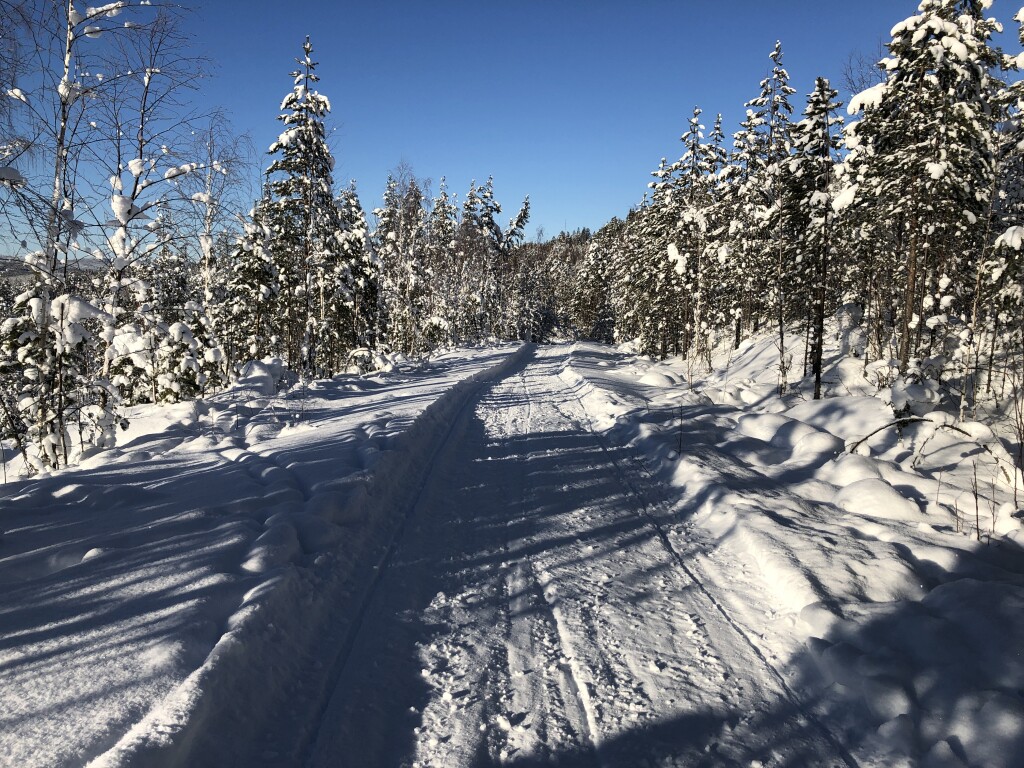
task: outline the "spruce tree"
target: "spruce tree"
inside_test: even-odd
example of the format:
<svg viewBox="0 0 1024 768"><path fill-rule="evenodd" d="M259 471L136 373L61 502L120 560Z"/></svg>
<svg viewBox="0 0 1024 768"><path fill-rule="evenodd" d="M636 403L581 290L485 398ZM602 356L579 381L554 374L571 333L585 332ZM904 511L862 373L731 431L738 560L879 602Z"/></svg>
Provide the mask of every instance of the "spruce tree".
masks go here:
<svg viewBox="0 0 1024 768"><path fill-rule="evenodd" d="M431 281L430 331L437 344L454 344L458 342L460 293L463 273L457 254L457 240L459 224L457 203L448 191L446 181L443 177L439 184L438 195L433 199L427 221L426 269Z"/></svg>
<svg viewBox="0 0 1024 768"><path fill-rule="evenodd" d="M804 299L809 311L810 361L814 384L814 399L820 399L826 310L834 308L831 271L834 249L834 214L832 210L834 171L842 141L837 129L843 121L836 113L842 105L837 100L838 94L825 78L817 78L813 92L809 95L803 119L792 128L793 153L784 175L783 229L795 255L795 267L792 274L796 282L794 294Z"/></svg>
<svg viewBox="0 0 1024 768"><path fill-rule="evenodd" d="M491 236L493 229L486 222L487 216L479 188L474 180L470 185L463 202L456 237L456 258L460 267L461 274L459 282L457 336L464 341L477 343L483 340L488 332L487 298L493 242Z"/></svg>
<svg viewBox="0 0 1024 768"><path fill-rule="evenodd" d="M720 147L704 141L704 127L700 121L701 109L695 107L686 131L681 138L685 148L684 155L670 168L672 192L667 203L671 208L670 216L676 218L676 230L670 246L669 258L682 281L681 312L683 323L682 354L687 355L693 350L709 363L713 321L709 303L711 284L709 258L712 250L710 236L713 228L712 213L714 184L720 158ZM720 118L716 123L720 129Z"/></svg>
<svg viewBox="0 0 1024 768"><path fill-rule="evenodd" d="M381 262L381 277L379 285L384 341L392 351L417 355L427 351L427 342L423 335L429 302L426 266L426 215L423 192L416 178L407 178L402 184L392 176L388 181L384 196L384 205L375 211L378 221L375 233L376 249Z"/></svg>
<svg viewBox="0 0 1024 768"><path fill-rule="evenodd" d="M782 44L777 42L770 56L773 66L770 75L761 81L761 93L746 106L753 108L753 117L760 130L755 130L753 151L754 169L749 175L745 193L754 208L748 215L754 222L752 236L755 268L767 276L768 313L772 315L777 327L779 355L779 391L784 393L791 364L791 353L787 348L785 328L787 317L786 292L790 269L782 226L781 208L782 190L781 177L790 149L790 117L794 111L788 99L796 92L789 84L789 75L782 65Z"/></svg>
<svg viewBox="0 0 1024 768"><path fill-rule="evenodd" d="M311 57L313 49L308 36L303 46L303 57L296 59L298 68L291 73L293 87L282 102L280 119L286 128L268 151L275 158L267 170L267 201L263 211L264 222L270 231L269 249L278 282L277 313L282 333L280 350L292 369L302 374L322 372L320 357L329 343L322 336L331 288L328 284L340 256L340 215L334 201L333 176L334 160L327 143L324 121L330 110L329 100L314 89L319 79L315 71L317 64Z"/></svg>
<svg viewBox="0 0 1024 768"><path fill-rule="evenodd" d="M271 251L272 234L264 219L265 197L256 206L250 214L229 256L230 269L226 294L228 306L225 337L229 362L235 367L250 359L259 359L273 353L278 347L275 331L277 324L276 310L279 293L278 272Z"/></svg>
<svg viewBox="0 0 1024 768"><path fill-rule="evenodd" d="M996 23L983 17L987 3L977 0L923 0L916 15L893 27L888 59L884 62L886 81L852 100L851 113L863 112L863 118L850 129L849 180L862 215L887 224L896 289L894 298L899 366L906 371L912 357L931 350L950 311L962 310L968 297L973 255L979 251L977 223L989 205L993 185L995 145L992 70L998 59L989 42Z"/></svg>
<svg viewBox="0 0 1024 768"><path fill-rule="evenodd" d="M339 333L346 347L346 352L375 345L379 326L377 311L378 301L379 261L371 246L370 234L365 213L356 190L356 185L353 180L347 189L343 190L338 200L341 222L340 251L348 288L348 303Z"/></svg>
<svg viewBox="0 0 1024 768"><path fill-rule="evenodd" d="M566 283L572 294L566 302L574 327L583 338L609 343L615 339L616 312L612 302L611 282L621 250L621 244L626 223L622 219L614 218L597 231L587 244L585 254L575 274L575 279Z"/></svg>
<svg viewBox="0 0 1024 768"><path fill-rule="evenodd" d="M533 333L530 329L537 327L538 284L536 270L537 264L531 259L532 249L524 249L525 227L529 220L530 204L528 196L517 213L510 221L508 227L501 232L498 264L496 278L498 285L498 302L496 335L500 338L514 340L529 340Z"/></svg>

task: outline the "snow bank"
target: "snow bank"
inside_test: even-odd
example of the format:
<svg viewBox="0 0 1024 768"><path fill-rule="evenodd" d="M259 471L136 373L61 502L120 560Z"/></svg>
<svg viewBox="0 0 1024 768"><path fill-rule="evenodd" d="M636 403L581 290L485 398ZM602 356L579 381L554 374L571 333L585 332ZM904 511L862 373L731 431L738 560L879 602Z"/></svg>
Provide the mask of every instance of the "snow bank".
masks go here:
<svg viewBox="0 0 1024 768"><path fill-rule="evenodd" d="M663 499L662 523L670 540L691 557L687 562L834 733L843 734L855 761L878 765L1019 765L1024 746L1024 660L1017 647L1024 632L1024 530L1012 504L1012 484L1001 483L1000 445L983 425L956 424L929 403L927 421L898 427L884 386L866 379L861 361L847 362L835 346L829 352L826 380L833 396L821 401L805 400L806 384L794 378L786 395L778 395L775 340L767 337L722 352L712 373L693 372L683 360L669 361L680 379L645 377L651 363L622 348L612 355L604 348L578 344L564 377L593 416L590 423L618 447L632 451L642 474L657 481ZM980 480L976 507L972 479L976 471Z"/></svg>
<svg viewBox="0 0 1024 768"><path fill-rule="evenodd" d="M248 593L242 607L229 619L230 630L202 665L96 762L94 766L141 765L152 766L246 764L269 757L262 745L281 746L266 734L252 732L253 724L273 722L276 710L304 711L309 716L285 724L291 743L303 743L302 729L316 724L315 712L332 689L335 671L323 663L339 656L349 624L355 618L413 504L420 485L457 412L488 382L519 364L528 347L457 354L439 369L444 375L426 378L426 391L401 413L394 409L395 396L409 396L410 382L374 391L377 410L354 429L362 440L346 441L364 470L348 474L331 471L339 454L336 436L323 435L313 442L305 432L286 434L262 446L262 452L277 457L275 467L288 467L305 491L302 504L285 504L264 523L264 532L253 542L242 568L267 579ZM377 444L371 453L359 450L363 439ZM275 761L292 762L296 756L275 756ZM303 687L299 697L294 690L298 680ZM226 743L223 733L235 736Z"/></svg>
<svg viewBox="0 0 1024 768"><path fill-rule="evenodd" d="M258 751L266 734L251 733L259 708L294 709L295 684L323 685L324 674L313 662L331 655L314 643L338 641L332 629L356 598L348 592L352 573L367 571L393 533L442 425L490 372L512 365L522 352L510 348L462 351L371 378L352 376L289 389L278 360L253 363L233 389L205 401L134 409L116 447L63 472L5 484L0 519L0 575L6 586L0 605L3 626L0 747L1 761L21 766L243 764L268 759ZM299 699L314 703L316 690L309 689Z"/></svg>

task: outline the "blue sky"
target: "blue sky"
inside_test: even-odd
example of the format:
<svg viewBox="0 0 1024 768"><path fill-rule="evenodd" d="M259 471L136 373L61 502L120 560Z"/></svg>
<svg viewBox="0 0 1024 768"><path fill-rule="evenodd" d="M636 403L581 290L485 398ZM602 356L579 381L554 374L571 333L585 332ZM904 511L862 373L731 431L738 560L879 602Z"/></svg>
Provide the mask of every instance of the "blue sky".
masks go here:
<svg viewBox="0 0 1024 768"><path fill-rule="evenodd" d="M777 39L781 40L799 111L816 75L831 77L838 87L842 68L851 52L873 53L895 23L915 13L917 0L718 0L388 0L369 2L316 0L292 3L226 0L199 4L189 26L198 47L215 61L214 78L203 86L202 101L226 107L237 130L248 131L261 154L279 133L278 106L291 84L288 76L307 33L312 37L323 93L332 100L331 129L339 183L355 177L366 209L377 206L388 171L404 160L418 176L436 181L444 174L451 190L462 196L472 179L495 178L496 195L510 217L527 193L534 207L528 233L542 226L549 237L564 228L597 227L638 203L661 156L675 159L682 150L678 140L695 105L703 107L708 128L716 112L723 112L726 134L732 134L770 65L768 55ZM996 0L992 10L1014 36L1016 4Z"/></svg>

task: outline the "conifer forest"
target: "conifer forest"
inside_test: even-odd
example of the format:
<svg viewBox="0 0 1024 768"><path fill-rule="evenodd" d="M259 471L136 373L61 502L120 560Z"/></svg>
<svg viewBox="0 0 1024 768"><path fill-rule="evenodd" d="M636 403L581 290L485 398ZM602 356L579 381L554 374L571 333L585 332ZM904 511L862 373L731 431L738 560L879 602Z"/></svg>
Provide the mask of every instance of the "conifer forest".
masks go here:
<svg viewBox="0 0 1024 768"><path fill-rule="evenodd" d="M363 74L312 20L258 106L277 139L258 146L230 112L201 96L218 65L195 50L193 22L212 9L153 0L0 0L0 705L0 766L776 766L1024 767L1024 110L1024 13L992 0L899 0L876 55L849 58L841 77L786 70L786 39L765 47L742 104L683 104L667 93L658 109L680 116L660 162L635 168L637 201L598 227L538 228L544 187L502 202L502 175L484 165L467 187L459 171L432 179L403 158L385 178L349 180L337 123L362 121L393 94L359 92ZM488 69L488 43L473 33L451 60L405 62L425 91L475 107L462 67ZM481 110L463 130L472 139L529 105L532 90L497 82L508 114ZM537 114L550 133L597 130L602 113L575 108L579 126ZM351 64L351 81L335 83L320 60ZM620 85L608 86L609 110L630 111ZM591 4L565 2L584 19ZM623 2L622 15L652 12Z"/></svg>
<svg viewBox="0 0 1024 768"><path fill-rule="evenodd" d="M338 184L325 126L331 107L310 40L301 45L278 116L283 131L267 152L254 201L246 198L258 160L222 114L191 114L186 105L202 62L190 58L172 8L115 2L83 13L42 4L4 4L11 37L3 55L2 212L8 233L8 265L20 263L29 277L3 282L3 431L41 466L61 467L85 446L109 443L123 404L179 401L217 390L248 360L277 355L298 377L321 377L370 364L376 351L418 356L443 347L494 340L593 339L612 343L638 338L640 351L662 358L681 354L707 366L714 344L775 328L781 388L793 367L820 374L825 319L838 313L858 328L857 353L874 376L949 382L961 394L963 406L1022 387L1022 135L1018 62L992 45L996 21L981 0L935 0L895 29L870 84L846 106L825 78L806 96L791 88L780 42L770 53L770 73L752 89L744 121L730 135L715 114L697 106L682 131L679 159L661 161L642 201L595 232L580 230L528 243L529 199L505 220L491 178L458 195L440 180L434 192L405 165L389 178L383 199L364 205L354 184Z"/></svg>

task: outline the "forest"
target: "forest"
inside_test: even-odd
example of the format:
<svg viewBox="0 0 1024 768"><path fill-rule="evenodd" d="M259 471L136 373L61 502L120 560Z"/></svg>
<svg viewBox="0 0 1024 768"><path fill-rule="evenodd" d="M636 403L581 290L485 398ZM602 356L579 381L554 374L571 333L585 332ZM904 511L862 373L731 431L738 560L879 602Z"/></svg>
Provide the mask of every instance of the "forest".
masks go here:
<svg viewBox="0 0 1024 768"><path fill-rule="evenodd" d="M1011 18L992 0L730 3L728 25L716 3L476 2L175 3L164 0L0 0L0 765L39 768L191 766L602 766L888 766L1021 768L1024 754L1024 48L1024 8ZM899 4L877 51L862 32ZM222 91L206 43L233 69Z"/></svg>
<svg viewBox="0 0 1024 768"><path fill-rule="evenodd" d="M529 199L505 220L490 177L460 195L400 165L388 180L382 201L365 208L353 183L338 183L329 137L331 83L320 84L313 42L296 41L295 69L282 73L281 134L263 155L220 112L198 113L189 105L207 63L191 52L176 6L119 1L96 7L2 0L0 42L0 212L5 277L0 286L0 426L35 470L59 468L114 442L128 405L192 399L224 387L253 359L279 358L296 381L371 370L390 356L419 357L444 348L498 341L573 338L636 343L639 352L658 358L683 355L695 366L710 366L712 349L769 331L775 335L780 392L794 370L814 377L814 397L821 397L824 337L833 317L855 331L851 352L878 385L943 386L958 398L961 419L985 400L1020 409L1024 390L1024 218L1021 62L995 45L1001 22L989 17L987 0L923 0L916 14L893 27L884 57L865 77L864 90L845 105L824 77L802 101L792 86L777 43L735 134L697 108L682 133L680 157L659 164L644 200L594 233L584 229L528 242Z"/></svg>

